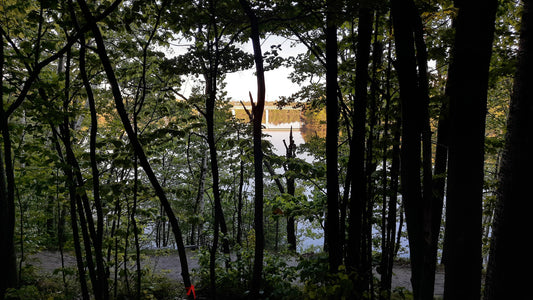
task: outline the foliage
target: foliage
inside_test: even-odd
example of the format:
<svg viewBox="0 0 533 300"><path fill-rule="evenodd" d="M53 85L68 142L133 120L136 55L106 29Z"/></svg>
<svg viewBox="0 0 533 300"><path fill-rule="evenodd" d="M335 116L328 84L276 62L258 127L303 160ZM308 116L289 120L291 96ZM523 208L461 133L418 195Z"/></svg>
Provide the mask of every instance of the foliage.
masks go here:
<svg viewBox="0 0 533 300"><path fill-rule="evenodd" d="M220 254L217 257L217 297L224 299L246 299L249 292L249 282L252 272L254 252L253 248L243 247L236 247L234 256L237 258L228 262L228 258ZM292 258L267 251L264 259L265 265L263 275L263 281L262 298L267 299L300 299L301 295L300 289L297 285L297 268L293 266L289 266L287 262ZM199 288L205 292L203 293L208 293L209 279L209 253L208 249L202 249L198 255L200 268L197 274L200 280Z"/></svg>
<svg viewBox="0 0 533 300"><path fill-rule="evenodd" d="M79 291L78 287L76 286L75 279L72 272L65 270L67 275L65 281L60 274L60 269L50 275L44 275L39 273L32 264L27 264L21 269L22 277L20 288L8 290L6 295L6 299L20 300L41 299L52 299L65 300L74 298L78 295Z"/></svg>
<svg viewBox="0 0 533 300"><path fill-rule="evenodd" d="M354 287L351 276L357 276L354 274L346 274L345 270L343 266L339 267L339 272L332 274L328 271L329 267L328 262L328 258L326 254L317 254L305 259L301 260L298 265L301 280L304 282L304 295L305 299L322 299L330 297L337 299L347 299L354 291Z"/></svg>

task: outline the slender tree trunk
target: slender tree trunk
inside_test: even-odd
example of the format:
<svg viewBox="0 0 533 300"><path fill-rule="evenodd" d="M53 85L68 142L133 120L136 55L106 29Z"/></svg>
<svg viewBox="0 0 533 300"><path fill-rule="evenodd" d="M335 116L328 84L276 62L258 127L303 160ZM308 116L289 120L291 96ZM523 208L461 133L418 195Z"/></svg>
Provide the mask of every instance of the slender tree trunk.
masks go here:
<svg viewBox="0 0 533 300"><path fill-rule="evenodd" d="M143 46L142 59L142 74L138 84L135 98L133 118L133 127L135 135L138 135L138 116L141 111L145 101L147 88L146 83L147 61L148 50L158 28L162 12L168 6L168 1L163 1L160 8L157 13L155 24L148 38ZM134 154L133 161L134 173L133 204L131 214L131 220L133 228L134 239L136 258L136 298L141 298L141 281L142 277L139 238L139 232L136 218L136 214L138 203L138 158Z"/></svg>
<svg viewBox="0 0 533 300"><path fill-rule="evenodd" d="M183 241L182 233L178 221L166 196L166 195L149 163L145 153L133 129L124 106L122 95L110 60L107 53L102 35L89 8L84 0L77 0L87 21L90 25L97 45L97 54L98 54L103 66L112 90L116 108L132 145L134 151L139 159L139 162L143 168L154 189L156 194L160 200L165 209L165 213L169 218L178 250L182 273L181 273L186 290L191 290L191 280L188 268L188 263Z"/></svg>
<svg viewBox="0 0 533 300"><path fill-rule="evenodd" d="M389 135L389 119L391 98L389 92L390 87L387 83L385 99L385 116L383 128L382 168L382 189L383 193L382 198L382 220L381 224L382 228L381 238L382 248L380 268L381 279L380 284L380 300L388 300L391 296L392 272L389 274L389 265L392 265L392 261L388 259L391 257L390 253L393 252L394 244L394 239L391 235L395 233L396 211L396 205L393 206L390 188L392 182L389 183L388 176L389 172L387 171L388 161L388 151L390 143L387 138ZM391 228L389 215L394 211L394 217L392 220L395 226ZM390 75L389 69L386 76ZM388 67L390 68L390 62Z"/></svg>
<svg viewBox="0 0 533 300"><path fill-rule="evenodd" d="M368 236L366 232L368 219L367 218L368 201L367 178L365 168L365 144L367 120L366 116L367 112L369 72L368 71L372 33L373 13L371 9L363 7L359 10L358 37L356 60L355 98L353 118L354 129L350 146L350 150L353 154L351 167L352 171L352 190L350 202L350 207L348 241L349 243L348 248L350 252L347 253L347 263L348 271L357 273L353 279L357 292L364 293L369 290L370 279L369 275L371 271L366 268L369 267L367 254Z"/></svg>
<svg viewBox="0 0 533 300"><path fill-rule="evenodd" d="M136 258L135 260L136 270L136 292L135 297L140 300L141 294L141 281L142 277L141 266L140 250L139 237L139 232L137 223L136 218L136 214L138 203L138 168L138 160L136 156L133 159L134 177L133 196L133 200L131 212L130 216L131 222L133 228L134 242ZM138 132L136 116L134 116L134 129L136 135Z"/></svg>
<svg viewBox="0 0 533 300"><path fill-rule="evenodd" d="M156 247L159 248L161 247L161 236L163 217L164 213L163 208L160 204L159 209L159 213L158 217L156 221L155 228L155 239Z"/></svg>
<svg viewBox="0 0 533 300"><path fill-rule="evenodd" d="M210 91L207 96L206 105L207 140L210 151L210 160L213 185L212 186L214 202L213 242L210 251L210 293L216 300L216 256L220 234L219 230L224 216L220 214L221 209L221 204L219 184L219 171L217 153L214 132L214 104L215 100ZM206 90L211 90L212 80L210 76L206 76Z"/></svg>
<svg viewBox="0 0 533 300"><path fill-rule="evenodd" d="M443 205L442 201L434 196L434 190L432 164L432 142L429 113L429 93L428 64L427 66L428 57L427 50L424 38L424 26L418 10L413 5L414 35L418 75L418 80L420 103L420 112L419 127L421 132L422 148L422 199L423 205L421 212L423 225L422 230L423 238L421 242L423 244L422 253L422 258L423 264L420 268L421 273L419 277L420 281L419 288L420 286L419 295L421 299L431 299L434 294L435 275L437 259L438 240L442 215L442 209Z"/></svg>
<svg viewBox="0 0 533 300"><path fill-rule="evenodd" d="M261 144L262 142L262 127L261 123L264 110L266 89L265 88L265 82L263 62L260 40L259 23L256 15L246 0L240 0L240 4L250 21L251 29L251 39L253 47L257 81L257 103L252 107L253 121L253 138L254 160L254 178L255 192L254 215L255 245L254 260L250 294L253 300L259 298L259 293L262 285L263 255L265 242L264 237L263 210L263 153Z"/></svg>
<svg viewBox="0 0 533 300"><path fill-rule="evenodd" d="M61 202L59 199L59 188L58 175L59 169L56 169L55 179L56 185L56 193L55 198L57 205L56 210L57 208L57 244L61 259L61 272L63 281L63 285L65 289L68 287L66 279L65 265L63 245L64 245L64 235L65 221L64 217L66 213L67 208L65 204L61 204Z"/></svg>
<svg viewBox="0 0 533 300"><path fill-rule="evenodd" d="M215 210L215 222L218 226L215 235L218 235L219 228L223 235L222 244L223 250L226 255L230 253L227 227L224 216L221 202L222 202L220 194L220 186L218 158L214 128L214 115L216 95L216 77L218 72L215 68L210 74L206 76L206 92L207 96L206 105L207 140L210 152L210 160L213 184L213 194ZM218 62L213 63L218 65Z"/></svg>
<svg viewBox="0 0 533 300"><path fill-rule="evenodd" d="M286 226L287 236L288 250L295 252L296 250L296 238L295 217L292 215L288 215L286 218L287 225ZM287 167L285 167L285 171L292 170L293 168L291 159L295 157L296 146L292 135L292 127L289 138L290 141L288 147L284 139L283 141L286 149ZM274 170L269 162L265 159L264 163L268 170L271 176L273 177L278 189L282 195L285 193L285 189L280 179L275 177L276 175ZM295 194L295 179L291 176L286 176L287 194L294 196Z"/></svg>
<svg viewBox="0 0 533 300"><path fill-rule="evenodd" d="M207 129L207 141L209 148L213 184L212 188L213 192L214 212L214 227L213 244L211 250L210 264L211 292L214 296L216 295L215 276L215 256L217 251L220 234L222 232L222 244L223 252L229 257L230 252L227 227L222 207L222 201L220 191L220 186L218 158L215 134L215 108L217 89L217 81L219 73L220 55L220 51L219 47L220 39L217 23L215 19L216 9L216 1L209 1L210 20L215 41L213 42L209 41L207 48L214 52L209 58L208 68L205 68L205 73L206 87L205 91L206 97L205 105L206 109L205 114ZM228 260L225 265L228 266Z"/></svg>
<svg viewBox="0 0 533 300"><path fill-rule="evenodd" d="M216 298L216 276L215 272L216 256L221 231L222 233L222 248L228 259L230 252L227 227L222 207L220 187L218 157L216 145L215 128L215 108L217 93L217 80L219 73L220 55L221 53L219 47L220 39L217 22L215 18L216 10L216 5L215 1L208 1L210 18L210 35L214 35L214 41L207 41L207 48L210 53L207 66L204 65L203 71L205 80L205 93L206 97L205 102L205 111L203 114L206 120L207 134L207 142L210 153L210 161L213 185L212 186L214 207L213 238L213 242L210 251L210 284L211 294ZM226 260L227 267L230 260Z"/></svg>
<svg viewBox="0 0 533 300"><path fill-rule="evenodd" d="M73 173L74 180L73 184L76 190L75 200L84 247L85 257L95 299L103 299L102 288L100 282L103 278L99 278L95 262L95 256L101 258L102 253L96 253L97 236L89 200L83 187L84 181L79 164L74 152L72 145L72 141L70 132L72 125L69 115L69 106L71 101L70 96L70 72L71 52L69 49L66 54L65 77L65 84L63 104L63 124L59 126L61 134L61 139L65 148L65 154L68 171ZM40 92L44 99L48 98L45 91L41 88Z"/></svg>
<svg viewBox="0 0 533 300"><path fill-rule="evenodd" d="M424 204L422 200L420 172L421 166L421 147L420 140L421 136L420 119L422 102L420 98L418 77L414 43L414 24L413 20L416 9L412 1L404 1L392 0L391 7L398 64L397 68L398 72L400 88L402 123L401 166L401 192L406 215L409 240L412 275L411 280L413 287L414 299L419 299L424 261L422 260L424 245L423 229L424 223L422 209Z"/></svg>
<svg viewBox="0 0 533 300"><path fill-rule="evenodd" d="M336 17L339 12L339 3L335 0L327 0L326 3L326 101L326 117L327 121L326 138L326 148L327 208L326 225L327 251L329 255L329 268L331 273L336 273L340 264L342 263L342 248L339 242L339 203L338 154L337 150L338 142L338 120L339 114L337 92L337 75L338 71L337 60L337 30Z"/></svg>
<svg viewBox="0 0 533 300"><path fill-rule="evenodd" d="M114 286L113 293L115 299L117 298L118 288L118 277L119 271L118 273L119 259L118 255L119 253L119 244L118 235L113 234L120 229L121 224L120 219L122 207L120 203L120 199L116 199L115 212L116 220L117 221L113 220L112 234L115 238L114 239L114 244L115 248L114 253L114 265L115 269L114 276ZM111 251L107 252L110 254ZM110 261L110 259L107 260Z"/></svg>
<svg viewBox="0 0 533 300"><path fill-rule="evenodd" d="M406 3L393 2L393 16L399 65L400 87L402 102L402 193L404 197L411 255L412 281L415 299L428 299L433 298L436 263L437 245L441 219L442 202L434 198L433 194L431 134L428 109L429 99L429 91L427 69L427 52L424 37L424 30L421 18L413 1ZM420 167L423 171L422 182L420 178Z"/></svg>
<svg viewBox="0 0 533 300"><path fill-rule="evenodd" d="M479 299L481 295L481 236L483 178L485 122L489 66L491 54L495 22L495 17L498 1L494 0L472 0L470 1L455 1L458 12L456 22L456 32L449 77L450 91L450 136L448 170L446 213L445 259L445 284L444 293L445 299Z"/></svg>
<svg viewBox="0 0 533 300"><path fill-rule="evenodd" d="M96 268L94 262L92 245L88 226L88 221L85 216L81 196L77 194L81 186L76 182L77 180L74 175L74 183L73 183L76 194L74 195L75 207L79 221L78 223L80 227L84 253L81 254L85 257L86 266L88 271L93 291L94 297L100 300L100 286L98 282L98 277L96 273ZM68 149L66 149L66 153L67 161L69 165L68 168L72 168L72 156L68 154Z"/></svg>
<svg viewBox="0 0 533 300"><path fill-rule="evenodd" d="M243 159L244 151L241 147L240 150L240 159L239 182L238 192L237 215L237 229L236 240L238 245L242 247L242 231L243 221L242 219L243 201L244 175L244 161Z"/></svg>
<svg viewBox="0 0 533 300"><path fill-rule="evenodd" d="M397 220L398 214L397 209L398 203L397 201L399 181L400 161L400 125L399 121L394 130L393 147L391 155L392 159L390 170L389 196L389 200L387 204L388 208L387 215L382 217L386 218L386 224L385 228L386 234L382 258L381 270L382 274L381 279L381 299L390 299L394 260L398 251L400 232L403 225L403 212L400 210L400 219L398 231L399 231L396 235L397 225Z"/></svg>
<svg viewBox="0 0 533 300"><path fill-rule="evenodd" d="M105 270L103 255L103 240L104 220L100 195L100 189L98 164L96 156L96 139L98 126L95 100L86 70L85 52L86 50L84 38L83 34L80 39L81 44L80 49L80 72L86 91L90 109L91 119L90 144L90 160L92 175L94 206L96 210L97 220L96 235L93 241L95 250L95 255L97 266L97 273L99 279L98 284L100 285L99 289L101 293L98 297L102 299L109 299L108 275Z"/></svg>
<svg viewBox="0 0 533 300"><path fill-rule="evenodd" d="M74 233L75 243L80 243L79 231L81 228L81 237L84 245L83 249L85 253L81 253L81 247L76 250L76 257L78 261L78 267L82 292L85 293L83 285L86 285L85 278L85 269L82 257L86 257L86 263L93 290L94 295L96 299L103 299L99 275L97 274L97 268L94 263L93 250L95 238L95 231L91 213L87 212L89 204L84 190L82 189L83 181L78 162L72 149L70 131L70 121L67 113L69 100L68 100L69 76L67 72L66 79L65 98L63 103L64 119L63 124L59 126L61 133L61 139L65 148L65 157L62 156L61 149L56 137L55 128L51 125L55 135L56 147L59 156L62 157L65 164L64 168L64 172L68 180L68 187L70 192L72 228ZM39 89L40 94L44 99L48 99L46 93L43 89ZM67 51L67 71L69 67L69 59L70 51Z"/></svg>
<svg viewBox="0 0 533 300"><path fill-rule="evenodd" d="M372 269L373 259L373 240L372 231L374 223L374 217L373 217L375 201L377 195L376 181L373 175L376 171L378 163L374 155L376 146L379 142L379 134L375 127L378 125L378 98L379 90L378 69L382 66L383 47L378 37L380 28L380 22L379 13L375 12L375 17L371 25L374 29L372 47L372 62L371 71L372 77L370 86L368 106L369 107L368 116L368 122L369 126L366 146L365 173L367 184L367 202L365 214L363 220L366 245L365 250L364 271L365 269L365 286L369 285L369 293L374 296L375 285L374 285ZM372 9L371 13L374 17L374 12Z"/></svg>
<svg viewBox="0 0 533 300"><path fill-rule="evenodd" d="M3 95L4 88L3 81L3 71L5 58L4 55L4 42L3 37L0 33L0 126L2 137L3 146L0 152L0 245L0 271L0 299L3 299L6 289L15 287L17 284L17 274L15 248L14 242L15 220L15 202L14 191L15 187L14 172L11 153L12 153L10 132L8 125L8 116L4 110Z"/></svg>
<svg viewBox="0 0 533 300"><path fill-rule="evenodd" d="M348 232L347 227L347 220L348 208L350 203L349 199L350 199L351 186L352 180L352 168L348 167L345 174L342 196L339 209L340 209L340 215L339 220L340 226L339 230L340 236L340 243L343 245L342 250L342 254L344 258L346 263L348 263L348 255L353 255L350 253L348 253L348 243L347 236ZM350 151L347 166L352 166L353 155L353 151Z"/></svg>
<svg viewBox="0 0 533 300"><path fill-rule="evenodd" d="M126 292L129 296L131 294L130 281L130 270L128 265L129 259L129 248L131 221L131 212L129 200L129 195L125 197L125 203L126 209L125 213L126 217L126 226L124 236L124 246L122 255L123 261L122 267L123 269L123 274L121 274L125 285Z"/></svg>
<svg viewBox="0 0 533 300"><path fill-rule="evenodd" d="M293 252L296 252L296 237L295 218L292 214L287 217L287 224L286 228L287 234L288 249ZM292 161L296 156L296 145L293 138L292 126L291 128L289 138L289 146L285 145L286 151L286 157L288 161L288 170L291 171ZM295 181L294 177L290 176L286 176L287 193L292 196L295 196Z"/></svg>
<svg viewBox="0 0 533 300"><path fill-rule="evenodd" d="M433 216L440 216L439 222L433 222L432 226L435 226L431 229L435 234L431 235L432 239L431 242L433 246L437 247L438 243L441 224L442 219L445 190L446 176L449 141L449 99L446 92L446 97L441 105L437 129L437 142L435 154L433 189L433 198L434 204L431 212Z"/></svg>
<svg viewBox="0 0 533 300"><path fill-rule="evenodd" d="M485 290L485 300L509 299L523 299L529 294L527 287L533 279L530 272L524 271L530 269L531 263L528 258L530 254L529 247L517 247L517 242L524 239L524 230L531 228L530 215L531 211L524 206L524 201L531 192L533 161L531 157L531 149L533 149L533 140L531 136L533 129L533 90L531 86L533 75L533 0L523 0L523 12L520 30L520 39L518 59L518 65L515 76L507 127L506 141L501 165L498 195L498 205L496 209L492 235L490 255L487 271ZM517 261L519 257L525 258L525 265L522 260Z"/></svg>
<svg viewBox="0 0 533 300"><path fill-rule="evenodd" d="M83 180L78 162L73 151L71 142L70 129L71 123L69 119L68 110L70 102L70 68L71 52L68 48L67 53L65 72L65 85L63 101L63 123L59 126L61 134L61 139L65 147L64 172L68 178L73 177L68 182L69 188L75 191L71 196L71 212L78 213L79 222L73 223L73 231L77 230L78 224L81 228L82 240L83 240L86 260L94 294L97 299L102 299L100 285L93 258L93 242L96 238L96 234L87 196L83 190L81 194L79 190L83 185ZM39 88L39 95L46 101L48 101L48 96L43 88ZM61 156L61 150L57 139L55 139L57 152ZM80 272L80 283L86 279L82 276L82 272ZM55 137L58 137L52 124L51 125ZM81 252L75 254L80 256L77 260L82 260ZM70 217L76 219L75 215ZM58 72L62 72L60 67Z"/></svg>
<svg viewBox="0 0 533 300"><path fill-rule="evenodd" d="M73 238L73 242L75 251L76 263L81 292L83 300L90 300L86 278L86 276L81 247L76 206L76 189L74 176L72 170L68 165L62 153L61 146L60 146L55 128L51 124L51 128L53 133L53 141L57 152L64 166L63 170L67 178L66 185L69 192L69 209Z"/></svg>
<svg viewBox="0 0 533 300"><path fill-rule="evenodd" d="M88 289L87 282L85 276L86 275L85 270L81 248L76 209L76 203L75 188L73 184L69 184L70 204L71 225L72 227L73 236L76 260L79 280L82 293L82 299L86 300L90 299ZM72 174L67 174L67 180L74 181Z"/></svg>
<svg viewBox="0 0 533 300"><path fill-rule="evenodd" d="M392 55L392 41L389 41L387 58L388 62L386 73L385 116L384 133L384 137L388 136L389 118L392 117L395 123L391 130L393 137L390 143L384 142L383 157L383 189L384 193L383 200L384 217L383 228L384 234L382 256L381 273L381 300L389 300L391 295L392 275L396 246L397 201L400 151L400 147L401 123L399 113L393 114L396 110L391 109L392 103L391 91ZM390 155L391 163L389 174L390 178L389 187L387 190L387 163L388 159L387 155L389 144L392 144L392 150ZM388 30L392 33L392 24ZM387 201L387 195L389 200Z"/></svg>
<svg viewBox="0 0 533 300"><path fill-rule="evenodd" d="M197 215L201 214L203 211L203 207L205 188L205 180L207 168L207 154L202 156L200 171L198 189L194 209L194 214ZM190 240L191 244L199 245L199 241L196 241L195 233L197 230L197 228L200 233L202 226L199 219L196 221L199 223L193 223L191 227L191 236Z"/></svg>

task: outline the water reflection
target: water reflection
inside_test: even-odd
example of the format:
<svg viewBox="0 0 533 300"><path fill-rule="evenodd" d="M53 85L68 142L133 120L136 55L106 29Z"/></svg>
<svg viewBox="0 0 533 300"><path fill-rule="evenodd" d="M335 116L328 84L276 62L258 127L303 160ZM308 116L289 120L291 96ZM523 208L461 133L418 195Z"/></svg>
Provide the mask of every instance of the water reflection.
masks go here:
<svg viewBox="0 0 533 300"><path fill-rule="evenodd" d="M323 239L323 230L315 228L317 224L312 224L308 221L304 220L298 220L296 225L298 240L297 250L301 253L307 252L311 250L317 250L322 248L324 240ZM273 152L278 155L283 156L286 154L286 150L284 142L288 145L289 141L290 129L278 130L273 130L265 129L263 132L268 136L267 138L272 144L274 148ZM305 142L304 137L301 130L297 129L293 129L293 138L297 148ZM297 158L305 160L306 162L313 163L314 157L308 153L304 152L304 153L297 151ZM310 196L310 191L305 191L306 196Z"/></svg>
<svg viewBox="0 0 533 300"><path fill-rule="evenodd" d="M273 151L276 155L285 156L286 152L284 141L289 144L290 129L276 130L266 129L262 132L267 135L267 139L271 142L274 148ZM297 148L305 142L302 134L301 130L297 129L293 129L293 138ZM297 158L303 159L307 162L311 163L314 159L314 157L308 153L301 153L297 151Z"/></svg>

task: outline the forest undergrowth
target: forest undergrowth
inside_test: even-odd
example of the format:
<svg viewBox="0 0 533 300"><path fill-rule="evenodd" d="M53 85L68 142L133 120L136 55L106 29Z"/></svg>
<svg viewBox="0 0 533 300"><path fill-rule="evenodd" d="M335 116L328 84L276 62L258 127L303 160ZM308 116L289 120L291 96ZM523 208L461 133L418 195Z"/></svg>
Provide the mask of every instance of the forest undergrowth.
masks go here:
<svg viewBox="0 0 533 300"><path fill-rule="evenodd" d="M328 292L328 288L324 283L328 281L327 274L327 257L322 253L295 254L267 252L265 256L265 289L263 293L266 299L319 299ZM56 250L42 250L29 255L22 263L21 279L25 283L24 288L12 291L11 295L18 299L74 299L80 293L75 272L76 263L75 254L71 250L62 254ZM141 256L143 273L142 286L142 299L186 299L180 285L181 271L178 252L173 249L154 249L143 251ZM218 272L220 272L218 295L219 299L247 299L247 290L246 279L249 274L253 262L251 253L241 251L238 258L236 254L231 255L229 267L225 267L226 260L224 256L219 257ZM187 250L189 267L192 271L194 281L198 283L195 292L198 299L207 299L209 280L208 276L209 254L205 249ZM396 259L392 281L393 299L412 299L411 285L410 281L411 275L410 264L407 259ZM129 299L134 294L130 285L134 281L135 265L132 260L128 267L128 280L125 276L126 272L123 267L117 272L116 299ZM435 299L442 299L444 284L444 273L442 267L437 269L435 284ZM336 279L343 290L350 287L341 285L352 281L340 275ZM379 280L379 271L374 267L375 285ZM112 271L110 278L115 278Z"/></svg>

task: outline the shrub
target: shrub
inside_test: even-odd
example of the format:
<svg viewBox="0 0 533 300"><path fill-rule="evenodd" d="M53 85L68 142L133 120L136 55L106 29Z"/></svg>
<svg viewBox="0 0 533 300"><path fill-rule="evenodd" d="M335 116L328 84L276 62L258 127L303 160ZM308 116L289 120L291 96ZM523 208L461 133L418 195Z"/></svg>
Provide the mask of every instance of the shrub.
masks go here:
<svg viewBox="0 0 533 300"><path fill-rule="evenodd" d="M235 247L235 253L236 259L232 261L222 254L217 254L216 263L216 286L217 297L221 299L243 299L247 298L253 269L253 259L254 253L253 249ZM261 292L264 299L300 299L301 292L296 284L297 274L296 267L289 267L286 261L288 259L277 254L265 253L264 258L263 281L263 289ZM202 249L198 254L200 268L195 274L200 279L199 289L208 291L210 286L209 267L210 252L206 249Z"/></svg>
<svg viewBox="0 0 533 300"><path fill-rule="evenodd" d="M300 277L304 284L303 299L324 299L328 298L343 299L350 297L354 292L353 282L351 276L356 276L356 274L351 273L349 274L345 272L344 266L339 266L339 272L333 274L329 273L328 257L327 253L320 253L301 260L298 266L298 270L300 271Z"/></svg>

